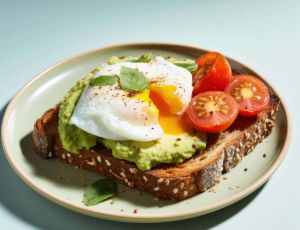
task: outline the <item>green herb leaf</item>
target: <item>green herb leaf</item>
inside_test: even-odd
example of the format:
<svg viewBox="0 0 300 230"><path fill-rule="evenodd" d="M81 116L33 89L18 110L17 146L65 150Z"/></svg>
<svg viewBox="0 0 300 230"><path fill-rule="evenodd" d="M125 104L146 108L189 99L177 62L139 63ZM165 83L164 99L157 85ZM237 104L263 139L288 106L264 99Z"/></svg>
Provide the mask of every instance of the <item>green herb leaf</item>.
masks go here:
<svg viewBox="0 0 300 230"><path fill-rule="evenodd" d="M141 56L142 57L137 58L137 57L130 56L124 57L126 56L121 57L113 56L107 60L107 63L110 65L122 62L150 62L152 60L152 56L153 56L151 52L150 54L146 54Z"/></svg>
<svg viewBox="0 0 300 230"><path fill-rule="evenodd" d="M179 63L173 63L176 65L180 67L182 67L186 69L191 72L192 72L196 70L197 70L198 65L195 63L181 63L177 62Z"/></svg>
<svg viewBox="0 0 300 230"><path fill-rule="evenodd" d="M136 69L131 68L123 66L122 66L120 74L120 84L123 89L128 91L131 92L139 92L145 90L149 85L149 80L140 72Z"/></svg>
<svg viewBox="0 0 300 230"><path fill-rule="evenodd" d="M142 55L141 57L135 60L130 61L132 62L145 62L143 63L150 62L152 59L152 53L150 53L148 54Z"/></svg>
<svg viewBox="0 0 300 230"><path fill-rule="evenodd" d="M100 179L87 187L85 192L83 196L83 201L86 206L90 206L95 205L113 196L117 193L117 183L111 181L107 179Z"/></svg>
<svg viewBox="0 0 300 230"><path fill-rule="evenodd" d="M167 57L166 60L178 66L186 69L191 72L196 71L198 67L197 62L196 64L194 60L192 60L188 59L180 61L175 59L171 57Z"/></svg>
<svg viewBox="0 0 300 230"><path fill-rule="evenodd" d="M97 77L90 80L89 84L92 86L97 86L114 85L117 81L117 77L113 75L104 75Z"/></svg>

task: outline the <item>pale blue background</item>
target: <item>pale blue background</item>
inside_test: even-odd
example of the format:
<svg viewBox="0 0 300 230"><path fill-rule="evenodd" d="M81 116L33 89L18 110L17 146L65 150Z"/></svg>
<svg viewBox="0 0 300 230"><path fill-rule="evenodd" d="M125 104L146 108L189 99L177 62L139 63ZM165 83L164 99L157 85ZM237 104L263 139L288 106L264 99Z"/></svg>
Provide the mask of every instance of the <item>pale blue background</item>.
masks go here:
<svg viewBox="0 0 300 230"><path fill-rule="evenodd" d="M273 1L241 1L237 0L223 1L191 1L183 0L161 1L23 1L0 1L0 117L1 121L7 103L20 88L42 70L62 59L83 51L110 44L140 41L176 42L194 45L220 51L249 65L265 76L281 92L289 107L293 120L293 138L287 157L270 181L261 189L247 198L229 207L215 213L185 221L164 224L146 225L120 223L100 220L74 213L52 203L39 195L23 183L13 171L6 160L0 146L0 229L152 229L198 229L214 227L218 229L283 229L300 229L300 189L299 164L300 158L299 147L295 145L300 139L299 129L300 125L299 93L300 43L300 0Z"/></svg>

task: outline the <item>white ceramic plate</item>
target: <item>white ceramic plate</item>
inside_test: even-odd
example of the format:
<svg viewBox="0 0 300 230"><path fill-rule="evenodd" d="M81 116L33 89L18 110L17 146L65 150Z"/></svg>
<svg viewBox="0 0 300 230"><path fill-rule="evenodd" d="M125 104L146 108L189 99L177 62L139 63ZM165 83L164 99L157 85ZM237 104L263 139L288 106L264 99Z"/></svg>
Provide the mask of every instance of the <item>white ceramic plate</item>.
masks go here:
<svg viewBox="0 0 300 230"><path fill-rule="evenodd" d="M33 80L23 87L11 101L5 113L2 125L2 141L7 158L18 175L32 188L47 198L65 207L88 215L106 219L130 222L158 222L171 221L189 218L205 214L225 207L241 199L259 188L273 173L285 156L290 137L290 121L285 107L282 102L278 114L277 124L272 134L256 147L252 153L243 159L241 163L230 172L223 176L227 178L210 190L186 200L179 202L156 201L152 196L133 190L129 190L120 185L117 197L92 207L83 206L82 199L85 186L100 178L101 176L82 170L77 170L72 166L59 163L54 160L45 160L36 155L32 148L31 134L35 120L47 110L57 104L75 82L87 73L102 63L112 55L123 56L132 55L137 56L148 52L180 58L195 58L207 51L199 48L174 44L143 43L141 44L128 44L97 49L65 60L49 68L37 76ZM236 69L263 78L246 66L229 58L231 66ZM266 82L275 94L274 89ZM249 170L244 171L245 167Z"/></svg>

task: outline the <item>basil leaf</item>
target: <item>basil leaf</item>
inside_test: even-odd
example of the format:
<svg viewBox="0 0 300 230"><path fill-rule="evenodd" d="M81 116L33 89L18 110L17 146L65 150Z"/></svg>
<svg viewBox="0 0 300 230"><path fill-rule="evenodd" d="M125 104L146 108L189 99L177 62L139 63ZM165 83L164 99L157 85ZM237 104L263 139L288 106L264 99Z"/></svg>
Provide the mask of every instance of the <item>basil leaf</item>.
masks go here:
<svg viewBox="0 0 300 230"><path fill-rule="evenodd" d="M148 54L143 55L140 57L139 58L131 56L123 57L112 56L112 57L107 60L107 63L110 65L116 64L122 62L150 62L152 59L152 53Z"/></svg>
<svg viewBox="0 0 300 230"><path fill-rule="evenodd" d="M92 86L97 86L114 85L117 81L117 77L113 75L104 75L97 77L90 80L89 84Z"/></svg>
<svg viewBox="0 0 300 230"><path fill-rule="evenodd" d="M184 63L176 62L178 63L173 63L177 66L182 67L186 69L191 72L195 71L196 70L197 70L198 65L195 63Z"/></svg>
<svg viewBox="0 0 300 230"><path fill-rule="evenodd" d="M87 187L85 192L83 196L83 201L86 206L90 206L95 205L113 196L117 193L117 183L114 182L107 179L100 179Z"/></svg>
<svg viewBox="0 0 300 230"><path fill-rule="evenodd" d="M166 57L168 58L164 58L168 61L178 66L186 69L191 72L196 71L198 67L197 63L195 63L195 61L190 59L182 60L176 60L175 58L171 57Z"/></svg>
<svg viewBox="0 0 300 230"><path fill-rule="evenodd" d="M119 79L121 87L125 90L126 90L130 92L139 92L145 90L149 85L149 80L140 72L136 69L131 68L123 66L122 65L120 75L120 79Z"/></svg>
<svg viewBox="0 0 300 230"><path fill-rule="evenodd" d="M135 60L132 60L132 62L145 62L143 63L150 62L152 59L152 53L148 54L143 55L139 58Z"/></svg>

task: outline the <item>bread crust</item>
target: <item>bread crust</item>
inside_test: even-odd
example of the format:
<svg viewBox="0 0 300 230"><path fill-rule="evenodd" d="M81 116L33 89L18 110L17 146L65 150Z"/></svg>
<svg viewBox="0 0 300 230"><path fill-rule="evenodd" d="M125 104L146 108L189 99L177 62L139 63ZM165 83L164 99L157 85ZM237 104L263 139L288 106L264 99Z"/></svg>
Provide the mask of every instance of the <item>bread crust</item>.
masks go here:
<svg viewBox="0 0 300 230"><path fill-rule="evenodd" d="M151 194L160 199L177 200L182 200L195 195L208 189L220 181L220 176L228 171L239 163L243 157L252 151L264 138L270 134L276 122L276 116L280 102L277 96L272 94L269 107L254 118L238 118L229 130L220 134L212 134L208 136L208 146L203 152L195 154L193 157L180 164L174 165L161 165L156 168L146 171L141 171L132 163L127 161L114 158L109 150L99 144L95 147L89 150L83 150L78 154L73 154L64 149L58 134L58 116L59 106L48 110L35 122L32 136L34 149L37 154L46 159L55 158L64 163L68 163L103 175L130 188L134 188Z"/></svg>

